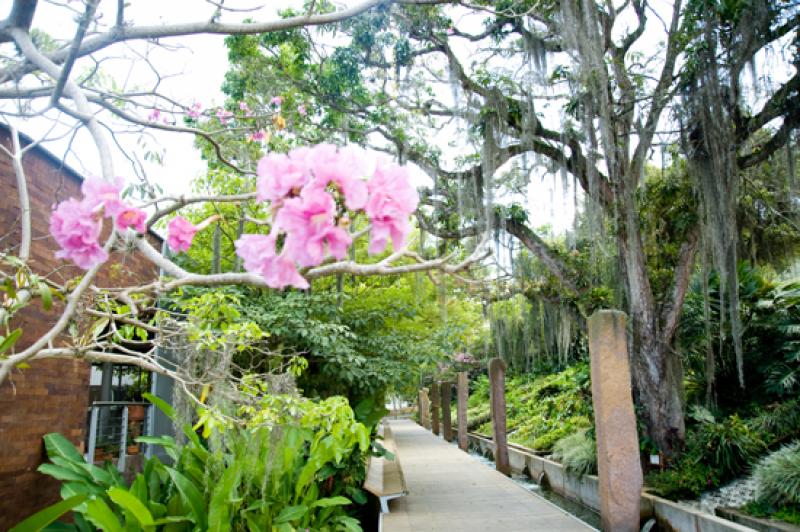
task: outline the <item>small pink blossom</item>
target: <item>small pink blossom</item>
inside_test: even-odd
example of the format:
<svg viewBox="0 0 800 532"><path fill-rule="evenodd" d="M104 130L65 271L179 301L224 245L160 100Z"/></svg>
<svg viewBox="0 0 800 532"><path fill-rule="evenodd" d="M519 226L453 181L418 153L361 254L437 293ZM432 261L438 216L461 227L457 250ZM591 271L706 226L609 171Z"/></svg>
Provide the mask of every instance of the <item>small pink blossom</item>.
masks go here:
<svg viewBox="0 0 800 532"><path fill-rule="evenodd" d="M118 176L114 182L109 182L100 178L92 177L84 180L81 186L81 191L83 195L83 200L88 206L94 210L104 209L105 215L113 217L126 208L126 204L120 200L120 194L123 184L123 180Z"/></svg>
<svg viewBox="0 0 800 532"><path fill-rule="evenodd" d="M202 106L199 102L195 102L187 112L188 116L193 119L198 119L201 115L201 110Z"/></svg>
<svg viewBox="0 0 800 532"><path fill-rule="evenodd" d="M252 142L258 142L262 141L266 139L266 131L262 129L254 132L250 135L249 135L248 139Z"/></svg>
<svg viewBox="0 0 800 532"><path fill-rule="evenodd" d="M219 108L216 112L216 116L223 125L226 125L232 116L233 118L233 113L229 111L222 108Z"/></svg>
<svg viewBox="0 0 800 532"><path fill-rule="evenodd" d="M462 352L454 354L454 361L461 363L470 364L475 362L475 359L470 354Z"/></svg>
<svg viewBox="0 0 800 532"><path fill-rule="evenodd" d="M115 218L115 226L121 231L123 231L132 226L136 232L143 233L146 231L146 227L145 223L147 216L143 210L137 208L126 206L126 208L118 213Z"/></svg>
<svg viewBox="0 0 800 532"><path fill-rule="evenodd" d="M370 219L372 225L370 237L369 253L373 254L382 252L385 248L390 237L396 250L402 247L410 230L409 217L416 209L419 199L417 191L411 186L406 168L384 160L378 166L373 177L368 183L369 192L370 196L365 208L365 212Z"/></svg>
<svg viewBox="0 0 800 532"><path fill-rule="evenodd" d="M106 261L108 257L107 252L99 245L98 241L102 228L101 218L91 203L71 198L62 202L53 210L50 220L50 231L61 249L56 253L56 257L70 260L83 269L87 270Z"/></svg>
<svg viewBox="0 0 800 532"><path fill-rule="evenodd" d="M276 254L276 235L255 235L243 235L235 242L236 252L243 260L243 266L249 272L260 275L271 288L283 288L287 286L293 286L300 289L305 289L309 287L309 283L298 272L293 262L287 258Z"/></svg>
<svg viewBox="0 0 800 532"><path fill-rule="evenodd" d="M152 122L154 122L158 121L160 116L161 112L160 110L156 108L157 109L152 109L151 113L148 116L148 120Z"/></svg>
<svg viewBox="0 0 800 532"><path fill-rule="evenodd" d="M329 254L340 260L344 258L348 247L352 242L350 235L342 228L335 225L335 201L326 191L307 186L300 197L286 200L276 217L276 224L282 230L286 231L285 252L287 256L302 266L316 266L324 260L326 247Z"/></svg>
<svg viewBox="0 0 800 532"><path fill-rule="evenodd" d="M282 102L283 101L281 96L275 96L271 98L270 103L275 106L277 107L281 106Z"/></svg>
<svg viewBox="0 0 800 532"><path fill-rule="evenodd" d="M190 248L193 239L199 227L192 224L182 216L177 216L168 223L168 235L167 242L171 250L175 253L185 252Z"/></svg>
<svg viewBox="0 0 800 532"><path fill-rule="evenodd" d="M308 150L298 149L287 154L271 154L264 157L259 161L257 168L258 179L256 185L258 202L267 200L277 202L294 192L295 196L309 180L309 176L303 154Z"/></svg>
<svg viewBox="0 0 800 532"><path fill-rule="evenodd" d="M314 178L314 185L324 188L330 183L336 184L344 195L346 207L351 210L363 209L368 199L368 190L367 183L363 179L370 171L367 162L366 154L363 150L350 146L339 148L332 144L319 144L309 151L307 157L308 166Z"/></svg>
<svg viewBox="0 0 800 532"><path fill-rule="evenodd" d="M298 115L305 116L307 115L307 110L305 106L305 105L300 104L297 108Z"/></svg>

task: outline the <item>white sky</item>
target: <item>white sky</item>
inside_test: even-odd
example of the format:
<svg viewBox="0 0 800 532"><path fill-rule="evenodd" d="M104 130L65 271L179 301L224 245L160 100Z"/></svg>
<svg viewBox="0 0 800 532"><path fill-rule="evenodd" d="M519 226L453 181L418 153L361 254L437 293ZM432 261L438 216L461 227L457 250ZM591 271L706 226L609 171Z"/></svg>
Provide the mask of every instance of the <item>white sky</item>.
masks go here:
<svg viewBox="0 0 800 532"><path fill-rule="evenodd" d="M180 45L181 49L162 49L143 42L133 42L115 46L102 53L106 60L102 65L105 75L113 78L119 86L151 88L155 78L148 64L136 56L149 52L150 62L164 77L158 91L186 104L197 100L206 110L222 103L224 99L220 89L227 66L223 36L202 35L161 40L163 45ZM191 179L205 172L206 165L194 148L192 135L153 131L146 135L130 134L117 136L124 150L141 161L150 181L159 183L167 192L186 193ZM573 189L564 187L560 176L532 177L526 200L532 226L551 224L558 233L570 227L574 214ZM204 0L137 0L129 2L125 17L139 25L209 20L215 8ZM76 27L73 14L64 7L40 1L33 24L58 39L70 39ZM247 16L261 21L275 19L277 10L291 6L300 7L302 0L226 0L225 7L244 8L266 5L256 12L224 13L222 20L237 22ZM72 144L73 153L66 155L66 162L85 175L98 175L99 165L96 150L87 132L83 129ZM43 120L15 121L20 130L36 138L44 134L50 126ZM121 151L115 149L115 171L129 181L135 180L133 169ZM112 23L115 14L116 2L105 0L99 4L104 23ZM58 157L63 157L68 147L67 139L62 138L44 145ZM163 164L143 162L146 150L164 151ZM656 46L660 37L657 25L653 24L654 31L648 34L646 46ZM557 115L560 104L555 102L550 110L539 108L551 119ZM66 5L78 10L83 10L83 0L67 0ZM0 2L0 18L7 16L11 1ZM463 48L459 53L468 64L469 49ZM470 20L457 20L459 27L474 25ZM85 61L76 65L75 72L90 65ZM418 184L424 184L427 179L420 174L415 177ZM359 0L345 0L339 5L354 5ZM452 161L452 154L465 149L449 149ZM0 103L0 115L8 105Z"/></svg>

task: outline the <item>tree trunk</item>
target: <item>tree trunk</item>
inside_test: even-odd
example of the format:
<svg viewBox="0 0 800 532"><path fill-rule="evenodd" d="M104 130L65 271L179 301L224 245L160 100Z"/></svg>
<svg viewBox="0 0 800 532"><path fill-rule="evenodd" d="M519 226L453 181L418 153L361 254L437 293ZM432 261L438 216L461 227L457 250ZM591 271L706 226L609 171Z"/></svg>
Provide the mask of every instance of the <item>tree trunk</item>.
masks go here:
<svg viewBox="0 0 800 532"><path fill-rule="evenodd" d="M634 330L631 354L631 363L635 401L640 410L639 417L645 424L649 438L668 459L677 456L682 450L685 437L684 409L683 371L681 357L667 344L657 337L646 334L642 336Z"/></svg>

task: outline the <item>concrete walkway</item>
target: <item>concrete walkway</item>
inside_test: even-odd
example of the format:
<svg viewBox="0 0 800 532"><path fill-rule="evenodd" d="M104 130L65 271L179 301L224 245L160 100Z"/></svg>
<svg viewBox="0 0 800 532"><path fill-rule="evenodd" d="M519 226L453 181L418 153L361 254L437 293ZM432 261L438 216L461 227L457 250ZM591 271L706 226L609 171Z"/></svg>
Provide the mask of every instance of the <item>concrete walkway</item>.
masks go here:
<svg viewBox="0 0 800 532"><path fill-rule="evenodd" d="M574 532L594 530L562 510L516 484L510 479L488 467L409 420L391 420L390 424L400 462L410 494L389 502L390 513L383 516L383 531L389 532L450 531L467 532L506 531L553 531Z"/></svg>

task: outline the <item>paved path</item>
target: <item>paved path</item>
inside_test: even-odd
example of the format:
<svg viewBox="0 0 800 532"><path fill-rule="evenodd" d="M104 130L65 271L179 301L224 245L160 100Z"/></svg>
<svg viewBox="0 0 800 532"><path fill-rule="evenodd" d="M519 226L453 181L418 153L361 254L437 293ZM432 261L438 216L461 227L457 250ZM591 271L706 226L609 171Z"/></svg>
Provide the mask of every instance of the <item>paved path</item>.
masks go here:
<svg viewBox="0 0 800 532"><path fill-rule="evenodd" d="M384 532L451 531L463 532L514 531L578 532L593 529L560 509L518 485L508 478L474 459L454 446L445 442L411 421L394 419L390 423L400 461L410 495L389 502L390 514L384 514L383 527Z"/></svg>

